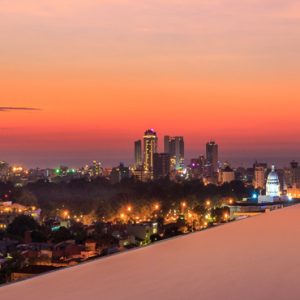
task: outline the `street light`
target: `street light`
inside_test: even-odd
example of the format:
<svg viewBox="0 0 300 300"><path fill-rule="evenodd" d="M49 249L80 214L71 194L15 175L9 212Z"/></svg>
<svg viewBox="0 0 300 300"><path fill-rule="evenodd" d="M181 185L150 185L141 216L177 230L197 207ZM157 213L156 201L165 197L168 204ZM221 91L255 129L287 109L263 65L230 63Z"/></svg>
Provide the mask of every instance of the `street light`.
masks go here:
<svg viewBox="0 0 300 300"><path fill-rule="evenodd" d="M207 200L206 203L207 206L210 206L211 205L211 201L209 200Z"/></svg>
<svg viewBox="0 0 300 300"><path fill-rule="evenodd" d="M227 221L229 217L229 216L226 212L224 215L224 219Z"/></svg>

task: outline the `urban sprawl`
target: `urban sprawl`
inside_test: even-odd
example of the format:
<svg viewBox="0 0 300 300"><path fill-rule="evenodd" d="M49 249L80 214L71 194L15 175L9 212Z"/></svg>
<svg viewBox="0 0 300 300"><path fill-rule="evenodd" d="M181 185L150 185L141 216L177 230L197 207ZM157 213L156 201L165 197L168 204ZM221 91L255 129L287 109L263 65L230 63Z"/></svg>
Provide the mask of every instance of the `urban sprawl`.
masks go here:
<svg viewBox="0 0 300 300"><path fill-rule="evenodd" d="M256 162L249 168L240 167L232 168L229 163L221 163L219 159L219 145L211 140L206 145L206 154L192 159L187 164L185 159L184 138L180 136L164 136L164 152L158 152L158 138L153 128L145 131L143 138L134 142L134 164L130 166L121 165L111 168L104 168L100 162L94 161L89 165L79 168L73 168L62 166L52 169L28 169L23 166L0 162L0 283L15 281L53 270L74 265L89 260L137 247L145 246L160 240L196 231L205 230L211 227L253 216L296 203L300 198L300 167L297 161L292 161L286 168L278 169L263 162Z"/></svg>

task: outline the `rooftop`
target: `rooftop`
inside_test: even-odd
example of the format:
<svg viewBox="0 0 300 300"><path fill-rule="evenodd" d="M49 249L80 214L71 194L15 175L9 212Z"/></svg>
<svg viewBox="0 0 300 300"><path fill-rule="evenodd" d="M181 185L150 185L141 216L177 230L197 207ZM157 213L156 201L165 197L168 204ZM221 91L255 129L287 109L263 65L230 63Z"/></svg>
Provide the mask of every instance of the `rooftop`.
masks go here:
<svg viewBox="0 0 300 300"><path fill-rule="evenodd" d="M96 299L191 299L266 300L299 299L300 291L299 279L300 275L300 204L287 208L278 210L237 222L234 222L208 230L165 241L146 247L54 272L16 283L4 286L0 290L1 299L10 300L37 300Z"/></svg>

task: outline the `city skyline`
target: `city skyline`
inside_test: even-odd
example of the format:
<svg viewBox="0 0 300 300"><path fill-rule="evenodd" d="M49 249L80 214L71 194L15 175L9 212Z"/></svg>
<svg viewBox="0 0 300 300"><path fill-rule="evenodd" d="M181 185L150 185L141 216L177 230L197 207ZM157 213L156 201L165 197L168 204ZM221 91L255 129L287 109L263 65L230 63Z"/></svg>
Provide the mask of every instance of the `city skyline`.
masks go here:
<svg viewBox="0 0 300 300"><path fill-rule="evenodd" d="M53 159L50 154L48 160L45 156L49 153L47 151L40 153L45 158L32 158L26 159L26 152L23 158L23 152L17 152L20 158L14 161L6 158L3 154L1 159L11 164L22 165L32 168L36 167L49 168L57 167L61 165L67 165L73 167L80 167L95 160L101 162L104 167L113 167L119 165L119 163L125 163L125 165L135 165L135 142L143 140L143 133L138 137L134 137L133 140L126 141L126 144L130 144L129 149L123 150L120 152L116 151L114 152L115 149L110 149L107 153L113 156L107 158L98 156L101 151L89 151L89 148L80 155L75 151L76 155L72 157L72 153L65 152L61 157ZM189 165L191 159L197 158L203 155L207 155L206 151L207 143L216 142L220 148L219 155L219 161L223 163L230 163L231 166L236 167L251 167L256 162L265 163L279 167L286 167L290 165L291 161L298 160L299 156L286 155L285 157L277 157L271 154L268 158L260 155L254 156L255 155L236 156L228 151L224 145L213 139L204 140L199 147L200 151L192 150L187 146L185 146L184 165ZM165 138L170 136L163 133L156 132L158 138L157 143L158 147L156 152L161 153L165 153ZM184 139L184 143L186 144L186 140L184 135L179 135ZM144 154L142 153L141 159L143 158ZM242 153L243 149L239 152Z"/></svg>
<svg viewBox="0 0 300 300"><path fill-rule="evenodd" d="M132 141L140 137L140 133L146 128L153 127L158 131L161 149L162 135L184 135L186 143L186 157L194 157L204 152L203 146L208 140L215 139L222 147L222 158L236 164L249 163L255 159L283 165L294 159L298 160L300 151L298 110L299 106L299 63L300 59L299 28L300 10L298 1L293 0L265 1L247 0L242 2L233 0L193 1L142 1L133 4L129 1L114 0L110 1L78 0L69 5L68 1L38 1L5 0L0 8L1 41L1 73L0 118L1 158L10 162L46 166L64 163L75 165L94 159L99 159L110 165L116 165L118 161L132 162Z"/></svg>

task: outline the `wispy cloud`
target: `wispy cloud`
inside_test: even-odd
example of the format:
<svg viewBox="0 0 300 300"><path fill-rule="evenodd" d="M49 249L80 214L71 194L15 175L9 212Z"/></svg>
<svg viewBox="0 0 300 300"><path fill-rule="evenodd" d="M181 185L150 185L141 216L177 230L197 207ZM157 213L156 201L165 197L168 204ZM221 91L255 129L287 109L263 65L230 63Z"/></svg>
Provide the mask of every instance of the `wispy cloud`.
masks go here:
<svg viewBox="0 0 300 300"><path fill-rule="evenodd" d="M18 111L38 111L41 109L30 107L9 107L4 106L0 107L0 112Z"/></svg>

